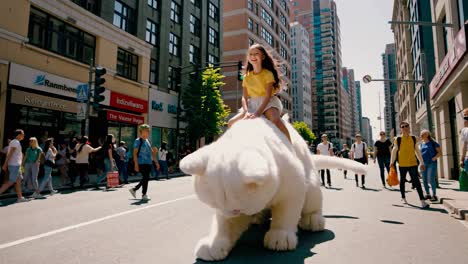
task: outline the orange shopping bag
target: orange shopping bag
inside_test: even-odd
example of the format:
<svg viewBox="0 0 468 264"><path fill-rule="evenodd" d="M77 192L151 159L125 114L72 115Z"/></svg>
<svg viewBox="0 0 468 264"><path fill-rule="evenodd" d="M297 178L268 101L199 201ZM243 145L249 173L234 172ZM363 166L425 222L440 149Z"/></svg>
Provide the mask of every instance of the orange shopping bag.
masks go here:
<svg viewBox="0 0 468 264"><path fill-rule="evenodd" d="M399 184L398 175L396 171L395 166L391 166L390 169L387 180L387 182L390 186L394 186Z"/></svg>
<svg viewBox="0 0 468 264"><path fill-rule="evenodd" d="M118 187L119 185L119 175L118 171L111 171L107 173L107 187L110 188Z"/></svg>

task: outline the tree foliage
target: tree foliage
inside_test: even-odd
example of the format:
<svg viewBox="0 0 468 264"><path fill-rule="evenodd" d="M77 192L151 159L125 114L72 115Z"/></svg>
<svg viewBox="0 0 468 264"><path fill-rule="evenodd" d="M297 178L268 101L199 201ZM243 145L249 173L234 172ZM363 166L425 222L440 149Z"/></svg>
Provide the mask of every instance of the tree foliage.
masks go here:
<svg viewBox="0 0 468 264"><path fill-rule="evenodd" d="M229 114L229 109L224 103L221 96L220 89L225 83L221 81L225 76L219 73L220 69L210 65L202 74L201 77L196 80L192 80L190 87L187 87L182 94L182 106L183 104L182 121L187 122L186 132L191 142L197 142L201 137L212 138L222 133L222 127L226 125L226 120Z"/></svg>
<svg viewBox="0 0 468 264"><path fill-rule="evenodd" d="M310 143L316 140L316 136L314 134L310 129L306 123L301 121L302 122L300 122L297 121L292 124L293 126L303 138L305 140L309 142Z"/></svg>

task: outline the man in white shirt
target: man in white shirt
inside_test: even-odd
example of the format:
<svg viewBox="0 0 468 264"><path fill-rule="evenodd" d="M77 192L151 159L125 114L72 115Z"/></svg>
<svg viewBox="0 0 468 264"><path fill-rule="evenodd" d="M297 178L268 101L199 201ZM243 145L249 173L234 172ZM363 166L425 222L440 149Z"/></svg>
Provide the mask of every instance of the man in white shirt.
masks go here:
<svg viewBox="0 0 468 264"><path fill-rule="evenodd" d="M333 144L330 142L328 142L328 138L326 134L321 135L322 142L317 147L317 154L320 155L330 156L334 156L333 148ZM327 183L330 188L331 186L331 181L330 170L326 168L327 176ZM324 178L325 170L320 170L321 178L322 182L322 186L325 186L325 182Z"/></svg>
<svg viewBox="0 0 468 264"><path fill-rule="evenodd" d="M367 164L368 162L367 144L364 142L362 142L362 137L360 134L356 134L355 139L356 137L356 142L352 144L351 151L350 150L351 155L351 159L363 164ZM362 175L361 178L362 188L365 189L365 175ZM356 187L359 187L358 176L359 175L355 174Z"/></svg>
<svg viewBox="0 0 468 264"><path fill-rule="evenodd" d="M14 131L14 139L10 142L6 159L2 167L3 170L9 172L9 181L3 185L0 189L0 195L13 185L15 185L15 189L18 197L17 202L22 202L29 201L22 196L21 183L22 179L21 166L23 158L22 148L20 142L20 141L24 139L25 135L23 130L19 129Z"/></svg>
<svg viewBox="0 0 468 264"><path fill-rule="evenodd" d="M463 109L464 123L464 127L461 131L460 139L461 143L461 151L460 166L466 170L464 171L468 171L468 108Z"/></svg>

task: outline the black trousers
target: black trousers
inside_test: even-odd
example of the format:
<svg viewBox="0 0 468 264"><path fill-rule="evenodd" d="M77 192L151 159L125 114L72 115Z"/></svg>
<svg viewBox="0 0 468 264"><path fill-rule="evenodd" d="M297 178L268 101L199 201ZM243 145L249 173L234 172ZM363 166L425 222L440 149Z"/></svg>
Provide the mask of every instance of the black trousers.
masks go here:
<svg viewBox="0 0 468 264"><path fill-rule="evenodd" d="M406 174L409 173L410 175L412 184L417 190L420 200L423 200L424 198L422 189L421 184L419 180L418 168L417 166L414 166L410 167L399 167L400 177L400 187L401 197L405 199L405 192Z"/></svg>
<svg viewBox="0 0 468 264"><path fill-rule="evenodd" d="M330 170L328 169L326 169L327 175L327 181L328 185L331 185L331 179ZM325 174L325 170L320 170L322 183L325 185L324 174Z"/></svg>
<svg viewBox="0 0 468 264"><path fill-rule="evenodd" d="M72 184L76 181L77 175L77 170L76 161L71 159L68 165L68 175ZM81 184L81 181L80 182Z"/></svg>
<svg viewBox="0 0 468 264"><path fill-rule="evenodd" d="M355 161L360 163L363 164L367 164L367 160L364 156L363 158L355 159ZM361 181L362 185L365 185L365 175L361 175ZM357 187L359 183L358 179L358 175L356 174L355 174L355 179Z"/></svg>
<svg viewBox="0 0 468 264"><path fill-rule="evenodd" d="M83 186L84 184L88 179L89 164L88 163L84 163L82 164L76 164L76 171L78 172L80 179L80 186ZM73 178L73 184L74 182L75 178L74 180ZM75 174L76 176L76 173Z"/></svg>
<svg viewBox="0 0 468 264"><path fill-rule="evenodd" d="M134 188L135 191L142 187L142 194L145 195L146 195L148 187L149 177L150 177L151 169L152 164L139 164L139 171L142 175L142 179L140 181Z"/></svg>

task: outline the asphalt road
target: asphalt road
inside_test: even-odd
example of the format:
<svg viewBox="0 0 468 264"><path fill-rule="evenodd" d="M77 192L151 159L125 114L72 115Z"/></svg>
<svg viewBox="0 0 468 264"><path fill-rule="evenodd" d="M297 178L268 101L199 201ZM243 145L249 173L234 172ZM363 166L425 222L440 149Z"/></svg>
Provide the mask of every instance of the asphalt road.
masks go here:
<svg viewBox="0 0 468 264"><path fill-rule="evenodd" d="M196 242L208 232L213 211L198 200L194 195L190 177L182 177L164 181L150 181L149 194L153 199L146 204L132 198L126 187L112 191L81 191L58 194L43 200L36 200L19 204L10 204L6 201L2 201L5 205L0 208L0 263L11 264L22 263L91 263L95 264L102 263L203 263L194 257L193 250ZM262 243L267 226L255 226L248 231L223 263L423 263L468 263L468 228L464 222L451 218L439 204L433 204L429 210L420 210L416 192L412 191L407 194L409 205L402 205L398 191L382 189L378 175L378 168L372 164L371 172L367 179L367 191L355 187L354 180L344 180L341 171L332 171L333 189L324 189L324 213L327 220L325 231L317 233L299 232L299 247L293 252L272 252L263 248Z"/></svg>

